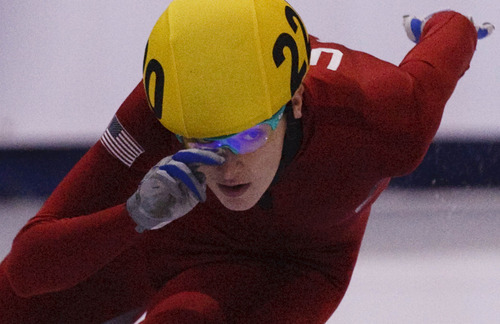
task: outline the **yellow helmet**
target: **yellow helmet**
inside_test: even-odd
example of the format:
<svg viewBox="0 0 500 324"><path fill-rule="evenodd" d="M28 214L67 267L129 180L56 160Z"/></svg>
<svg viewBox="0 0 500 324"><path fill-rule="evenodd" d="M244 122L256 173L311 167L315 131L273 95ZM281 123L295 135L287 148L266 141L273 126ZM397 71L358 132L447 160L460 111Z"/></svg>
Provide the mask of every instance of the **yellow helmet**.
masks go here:
<svg viewBox="0 0 500 324"><path fill-rule="evenodd" d="M308 34L299 16L285 0L174 0L160 17L150 35L144 58L143 79L150 106L162 124L172 132L188 138L204 138L217 137L241 132L269 118L291 99L295 91L300 85L309 67L310 46Z"/></svg>

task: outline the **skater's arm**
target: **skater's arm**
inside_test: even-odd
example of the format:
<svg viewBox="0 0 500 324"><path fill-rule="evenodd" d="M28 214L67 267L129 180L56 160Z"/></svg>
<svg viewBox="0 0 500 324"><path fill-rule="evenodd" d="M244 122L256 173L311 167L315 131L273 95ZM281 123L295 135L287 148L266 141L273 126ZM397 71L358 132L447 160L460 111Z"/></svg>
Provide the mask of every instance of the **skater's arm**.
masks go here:
<svg viewBox="0 0 500 324"><path fill-rule="evenodd" d="M391 166L392 170L387 170L389 175L404 175L414 170L422 160L439 127L445 106L454 91L458 81L464 74L468 68L476 47L477 39L475 28L468 18L454 12L443 12L434 15L427 23L419 43L409 52L395 72L392 79L386 79L387 83L381 88L392 89L397 89L387 105L380 105L377 101L384 103L384 97L379 95L385 91L373 95L375 110L368 111L368 116L379 128L383 145L381 147L387 160L384 165Z"/></svg>
<svg viewBox="0 0 500 324"><path fill-rule="evenodd" d="M127 165L101 141L97 142L69 173L50 196L36 216L25 225L14 240L12 249L6 260L8 276L14 289L20 296L28 296L67 289L84 280L108 263L137 240L141 236L134 229L136 225L129 215L125 207L125 202L135 191L139 182L150 167L169 152L170 135L156 120L147 106L140 84L127 99L116 115L122 125L141 147L144 152L138 155L131 165Z"/></svg>

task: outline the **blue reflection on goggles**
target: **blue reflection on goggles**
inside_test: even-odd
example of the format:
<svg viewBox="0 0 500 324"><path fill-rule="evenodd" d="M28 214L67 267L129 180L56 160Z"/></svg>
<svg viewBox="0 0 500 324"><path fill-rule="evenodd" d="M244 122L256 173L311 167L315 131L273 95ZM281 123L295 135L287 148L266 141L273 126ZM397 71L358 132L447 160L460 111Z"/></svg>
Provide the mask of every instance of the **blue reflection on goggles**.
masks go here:
<svg viewBox="0 0 500 324"><path fill-rule="evenodd" d="M217 150L221 148L226 148L235 154L247 154L255 151L264 145L269 137L270 129L274 131L277 127L286 107L286 104L276 113L270 118L248 129L238 133L226 136L200 139L189 138L185 138L179 135L176 136L180 142L190 148L194 148L210 150Z"/></svg>

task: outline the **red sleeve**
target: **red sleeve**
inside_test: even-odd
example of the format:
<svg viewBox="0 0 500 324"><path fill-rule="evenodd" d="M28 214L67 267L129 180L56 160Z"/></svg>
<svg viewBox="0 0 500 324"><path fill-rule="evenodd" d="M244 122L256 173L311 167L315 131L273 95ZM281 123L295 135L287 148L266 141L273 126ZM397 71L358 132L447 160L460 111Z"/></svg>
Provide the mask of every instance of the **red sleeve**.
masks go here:
<svg viewBox="0 0 500 324"><path fill-rule="evenodd" d="M372 165L372 170L379 170L382 177L403 175L413 171L421 161L438 129L446 102L452 94L458 81L468 68L474 52L477 41L477 34L469 19L457 13L449 11L435 14L426 24L420 41L407 55L398 67L361 52L353 51L339 45L313 42L313 46L322 47L330 45L344 54L337 71L330 71L325 68L329 61L320 60L317 65L312 67L305 86L309 97L305 104L321 106L330 110L324 114L335 114L339 119L344 118L338 123L352 126L356 125L356 130L361 128L366 132L360 135L352 133L349 139L362 138L356 145L358 149L358 159L365 161L367 167Z"/></svg>
<svg viewBox="0 0 500 324"><path fill-rule="evenodd" d="M116 115L122 126L137 143L142 147L144 152L139 155L130 167L126 165L115 156L104 146L102 141L97 142L69 173L50 196L36 216L25 225L15 239L10 254L6 257L7 273L14 289L20 296L28 296L67 289L87 278L108 263L137 240L140 236L135 230L135 225L126 211L125 202L136 189L145 172L159 160L171 152L173 143L171 134L154 118L153 114L149 109L140 83L122 105Z"/></svg>

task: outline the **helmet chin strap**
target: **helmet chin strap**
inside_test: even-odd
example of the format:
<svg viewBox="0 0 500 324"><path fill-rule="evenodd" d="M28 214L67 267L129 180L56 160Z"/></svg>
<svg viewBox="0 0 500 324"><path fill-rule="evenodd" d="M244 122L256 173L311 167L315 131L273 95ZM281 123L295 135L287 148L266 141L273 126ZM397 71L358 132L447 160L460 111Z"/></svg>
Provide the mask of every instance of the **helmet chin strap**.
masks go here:
<svg viewBox="0 0 500 324"><path fill-rule="evenodd" d="M302 143L303 134L302 127L302 123L301 119L296 119L294 116L291 102L289 102L285 110L287 126L285 134L280 164L270 186L262 196L257 204L264 209L271 209L273 206L272 196L269 188L279 181L279 179L283 171L292 161L298 152Z"/></svg>

